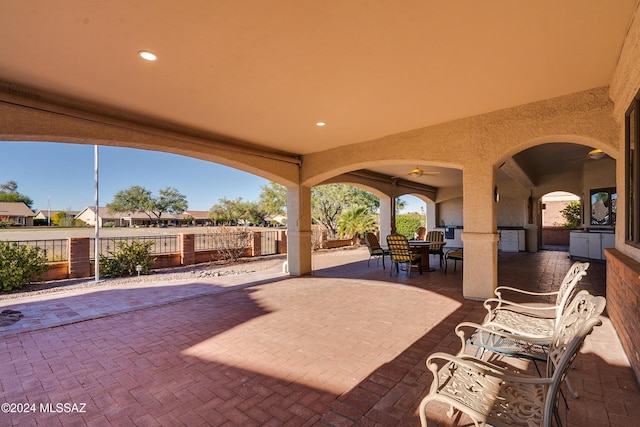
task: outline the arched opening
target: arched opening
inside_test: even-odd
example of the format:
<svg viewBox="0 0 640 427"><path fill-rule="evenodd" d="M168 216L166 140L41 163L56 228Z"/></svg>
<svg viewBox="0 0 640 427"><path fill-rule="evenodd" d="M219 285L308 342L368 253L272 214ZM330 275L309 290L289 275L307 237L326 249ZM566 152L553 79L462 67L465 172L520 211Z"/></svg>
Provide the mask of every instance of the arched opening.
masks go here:
<svg viewBox="0 0 640 427"><path fill-rule="evenodd" d="M497 224L499 229L516 227L524 230L526 251L532 252L542 249L560 249L570 251L570 228L586 231L601 226L591 223L589 216L591 206L590 197L592 192L598 189L616 189L616 161L596 146L598 141L590 141L591 146L570 142L529 141L523 145L528 147L505 159L498 168L497 185L500 189L500 198L497 211ZM578 223L569 224L569 228L565 227L567 221L560 212L572 201L580 204L580 218ZM604 226L608 231L613 232L615 227L611 224Z"/></svg>
<svg viewBox="0 0 640 427"><path fill-rule="evenodd" d="M247 201L257 200L262 186L268 182L265 178L214 162L163 152L120 147L100 146L100 205L110 202L116 192L135 185L142 186L154 192L164 187L173 187L186 196L191 210L208 211L220 198L234 199L241 197ZM6 142L0 142L0 149L3 153L2 160L3 177L17 182L19 191L33 199L33 209L43 210L49 207L54 210L68 210L79 211L94 202L94 170L93 147L89 145L45 142Z"/></svg>
<svg viewBox="0 0 640 427"><path fill-rule="evenodd" d="M547 250L552 250L569 251L570 241L570 230L579 227L582 223L582 213L583 209L580 197L573 193L561 191L555 191L546 194L541 197L541 218L540 222L542 231L541 234L540 249Z"/></svg>

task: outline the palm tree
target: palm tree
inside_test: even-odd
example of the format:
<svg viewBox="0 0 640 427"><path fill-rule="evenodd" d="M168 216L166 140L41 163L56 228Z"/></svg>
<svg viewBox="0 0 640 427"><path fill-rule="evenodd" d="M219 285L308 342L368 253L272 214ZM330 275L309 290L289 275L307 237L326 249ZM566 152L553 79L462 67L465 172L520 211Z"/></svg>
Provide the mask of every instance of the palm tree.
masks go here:
<svg viewBox="0 0 640 427"><path fill-rule="evenodd" d="M376 224L374 216L367 207L361 206L357 206L344 211L340 216L338 220L338 230L340 235L346 237L355 237L360 234L375 230Z"/></svg>

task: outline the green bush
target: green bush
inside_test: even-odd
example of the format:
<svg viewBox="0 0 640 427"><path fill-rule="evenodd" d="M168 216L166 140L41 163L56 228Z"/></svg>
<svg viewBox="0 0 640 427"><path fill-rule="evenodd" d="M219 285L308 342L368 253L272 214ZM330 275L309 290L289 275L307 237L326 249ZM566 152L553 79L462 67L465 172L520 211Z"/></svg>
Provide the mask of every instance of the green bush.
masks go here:
<svg viewBox="0 0 640 427"><path fill-rule="evenodd" d="M579 228L582 222L581 217L581 212L582 210L580 201L572 201L567 204L567 206L561 211L561 215L566 219L564 226L568 228Z"/></svg>
<svg viewBox="0 0 640 427"><path fill-rule="evenodd" d="M9 291L22 288L25 285L35 281L41 280L44 274L48 269L47 259L42 248L27 245L21 246L14 242L0 241L0 287L2 291Z"/></svg>
<svg viewBox="0 0 640 427"><path fill-rule="evenodd" d="M417 214L404 214L396 216L396 233L404 235L409 239L413 239L415 231L417 233L418 228L424 225L424 216Z"/></svg>
<svg viewBox="0 0 640 427"><path fill-rule="evenodd" d="M116 249L108 251L108 256L100 256L100 271L104 277L117 277L137 275L136 265L142 266L141 274L148 274L150 266L155 262L155 258L150 257L152 247L154 243L153 241L142 242L135 240L129 241L121 241L116 243Z"/></svg>

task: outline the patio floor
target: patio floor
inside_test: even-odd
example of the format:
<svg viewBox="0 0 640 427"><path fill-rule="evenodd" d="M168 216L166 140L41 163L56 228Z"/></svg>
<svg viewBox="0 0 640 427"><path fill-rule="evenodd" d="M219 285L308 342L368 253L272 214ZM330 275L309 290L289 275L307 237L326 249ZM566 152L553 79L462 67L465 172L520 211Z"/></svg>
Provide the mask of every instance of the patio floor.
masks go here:
<svg viewBox="0 0 640 427"><path fill-rule="evenodd" d="M0 327L0 403L16 404L2 407L0 426L64 425L209 426L225 425L366 426L420 425L416 408L433 380L424 363L427 356L436 351L456 352L460 344L452 329L463 320L477 321L485 317L481 303L462 299L462 271L437 269L432 273L392 276L373 260L367 267L368 252L364 248L315 254L313 276L292 278L275 271L184 281L156 282L123 287L106 287L0 301L0 309L19 309L26 317L12 325ZM569 410L560 407L564 427L634 425L640 417L640 391L616 334L605 315L602 324L588 338L569 376L580 397L569 401ZM572 262L565 252L542 251L537 253L500 253L499 284L516 284L531 289L549 289L559 282ZM605 265L592 264L580 287L604 295ZM431 425L466 425L469 419L446 419L445 408L436 407Z"/></svg>

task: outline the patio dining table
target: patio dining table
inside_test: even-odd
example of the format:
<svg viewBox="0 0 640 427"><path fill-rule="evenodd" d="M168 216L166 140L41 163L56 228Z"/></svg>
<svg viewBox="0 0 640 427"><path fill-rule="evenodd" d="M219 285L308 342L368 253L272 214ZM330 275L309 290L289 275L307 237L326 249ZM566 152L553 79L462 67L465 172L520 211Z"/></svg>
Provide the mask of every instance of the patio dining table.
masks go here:
<svg viewBox="0 0 640 427"><path fill-rule="evenodd" d="M409 245L411 249L417 249L421 252L421 256L422 270L428 272L432 272L436 270L430 267L429 262L430 247L434 245L444 246L447 242L436 242L421 240L409 240Z"/></svg>

